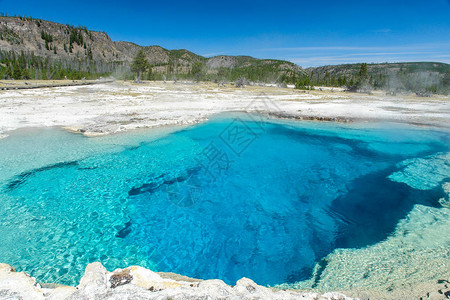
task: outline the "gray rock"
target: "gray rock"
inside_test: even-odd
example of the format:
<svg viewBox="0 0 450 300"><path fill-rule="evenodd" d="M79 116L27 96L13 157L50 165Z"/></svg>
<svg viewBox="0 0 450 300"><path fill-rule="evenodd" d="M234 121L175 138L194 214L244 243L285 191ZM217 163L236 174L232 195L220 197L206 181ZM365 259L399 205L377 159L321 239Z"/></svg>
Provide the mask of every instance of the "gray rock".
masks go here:
<svg viewBox="0 0 450 300"><path fill-rule="evenodd" d="M34 299L38 300L41 299L45 299L42 288L39 285L34 278L23 272L15 272L14 268L9 265L0 262L0 299Z"/></svg>
<svg viewBox="0 0 450 300"><path fill-rule="evenodd" d="M17 272L10 266L6 264L0 264L0 299L29 299L58 300L93 299L97 300L106 299L111 300L115 299L119 300L128 299L132 300L147 299L280 299L301 299L310 300L314 299L333 300L339 299L346 300L351 299L342 294L334 293L329 293L322 295L315 293L304 293L296 291L279 291L258 285L249 278L241 278L234 287L228 285L221 280L183 280L187 277L172 276L164 278L155 272L138 266L133 266L108 272L100 262L88 264L79 285L75 287L46 284L46 288L42 288L35 279L22 272ZM175 277L180 280L171 279Z"/></svg>

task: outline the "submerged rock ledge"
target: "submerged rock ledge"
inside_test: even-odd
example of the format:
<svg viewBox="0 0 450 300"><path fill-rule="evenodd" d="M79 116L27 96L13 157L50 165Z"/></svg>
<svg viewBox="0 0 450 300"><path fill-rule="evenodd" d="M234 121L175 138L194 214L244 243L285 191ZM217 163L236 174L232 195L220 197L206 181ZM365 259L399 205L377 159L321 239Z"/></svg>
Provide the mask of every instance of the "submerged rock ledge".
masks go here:
<svg viewBox="0 0 450 300"><path fill-rule="evenodd" d="M300 292L289 290L277 290L257 285L251 279L243 278L238 281L235 286L230 286L219 280L198 280L170 273L157 273L139 266L133 266L123 269L118 269L109 273L101 263L96 262L87 265L85 273L77 287L59 285L55 284L38 284L36 279L23 272L15 272L14 268L7 264L0 263L0 299L53 299L160 299L269 299L344 300L354 299L335 292L322 294L307 292Z"/></svg>

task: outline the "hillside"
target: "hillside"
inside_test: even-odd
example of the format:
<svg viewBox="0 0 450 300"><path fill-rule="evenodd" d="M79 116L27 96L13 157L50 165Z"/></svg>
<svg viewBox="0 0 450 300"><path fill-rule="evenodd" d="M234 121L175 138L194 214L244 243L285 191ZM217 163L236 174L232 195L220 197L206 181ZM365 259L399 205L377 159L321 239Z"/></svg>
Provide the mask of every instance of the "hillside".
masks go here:
<svg viewBox="0 0 450 300"><path fill-rule="evenodd" d="M405 63L389 63L367 64L367 69L368 83L374 88L381 88L391 90L399 90L422 91L437 92L442 89L448 92L450 85L450 64L431 62L407 62ZM351 86L357 81L360 74L361 64L344 64L342 65L335 65L312 68L305 69L311 80L317 84L336 86L340 86L344 85Z"/></svg>
<svg viewBox="0 0 450 300"><path fill-rule="evenodd" d="M179 78L191 77L192 68L196 64L200 66L204 80L235 80L241 77L254 81L276 81L282 76L298 76L304 73L300 67L290 62L274 60L262 60L245 56L218 56L210 58L206 58L184 49L176 50L170 50L157 46L142 47L133 43L122 41L112 41L106 32L91 31L84 27L60 24L48 21L24 17L0 17L0 78L10 78L57 79L57 77L78 77L91 74L113 74L120 77L131 77L129 70L129 64L139 50L143 49L151 66L150 72L146 75L146 79ZM24 72L15 72L14 67L29 70Z"/></svg>

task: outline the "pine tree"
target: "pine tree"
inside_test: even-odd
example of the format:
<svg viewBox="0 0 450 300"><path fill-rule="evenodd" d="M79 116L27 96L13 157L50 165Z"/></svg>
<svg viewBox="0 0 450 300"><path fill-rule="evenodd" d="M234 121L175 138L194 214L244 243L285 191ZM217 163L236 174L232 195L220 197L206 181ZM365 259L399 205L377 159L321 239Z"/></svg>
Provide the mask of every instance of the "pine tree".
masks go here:
<svg viewBox="0 0 450 300"><path fill-rule="evenodd" d="M147 59L143 50L141 49L136 55L131 65L131 71L136 74L135 82L139 82L140 80L140 74L146 71L149 67L149 63Z"/></svg>
<svg viewBox="0 0 450 300"><path fill-rule="evenodd" d="M361 79L365 79L366 78L368 74L367 63L362 63L360 67L360 69L359 74L358 74Z"/></svg>
<svg viewBox="0 0 450 300"><path fill-rule="evenodd" d="M363 89L364 90L369 90L371 89L370 80L371 79L369 75L368 74L368 70L367 65L366 63L362 63L360 67L356 84L355 88L359 89L359 90Z"/></svg>
<svg viewBox="0 0 450 300"><path fill-rule="evenodd" d="M20 66L18 62L19 61L14 61L12 73L12 78L17 79L21 79L22 75L22 71Z"/></svg>
<svg viewBox="0 0 450 300"><path fill-rule="evenodd" d="M83 43L83 37L81 31L78 31L77 44L81 46Z"/></svg>
<svg viewBox="0 0 450 300"><path fill-rule="evenodd" d="M191 73L195 78L197 82L199 81L202 70L202 64L201 62L197 62L193 64L191 71Z"/></svg>
<svg viewBox="0 0 450 300"><path fill-rule="evenodd" d="M10 79L13 78L13 69L11 65L11 63L8 63L6 72L5 76Z"/></svg>

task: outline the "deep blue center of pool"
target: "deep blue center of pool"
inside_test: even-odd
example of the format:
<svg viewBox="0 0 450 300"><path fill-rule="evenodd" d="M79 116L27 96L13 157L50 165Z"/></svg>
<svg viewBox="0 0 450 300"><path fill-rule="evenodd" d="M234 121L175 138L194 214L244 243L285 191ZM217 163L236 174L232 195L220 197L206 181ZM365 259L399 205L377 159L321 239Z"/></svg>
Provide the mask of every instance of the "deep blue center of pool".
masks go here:
<svg viewBox="0 0 450 300"><path fill-rule="evenodd" d="M442 195L440 189L418 190L403 183L392 181L387 177L399 169L398 163L409 158L425 157L448 150L448 141L443 133L390 124L372 126L282 122L259 122L238 117L215 120L166 135L157 139L142 135L129 140L126 133L115 137L121 141L115 142L114 137L90 139L54 129L21 133L0 141L0 157L5 162L0 171L0 231L1 237L0 260L30 273L39 280L71 284L77 283L87 263L100 260L109 270L134 264L160 271L173 272L202 279L219 278L230 284L243 277L248 277L260 284L275 284L310 279L313 267L337 247L364 247L384 240L394 229L396 225L417 203L434 206ZM30 158L30 147L40 155Z"/></svg>

